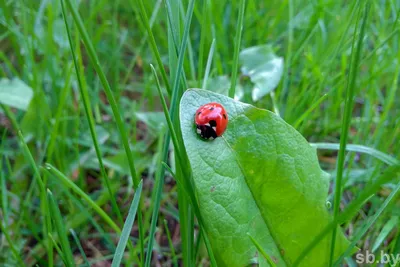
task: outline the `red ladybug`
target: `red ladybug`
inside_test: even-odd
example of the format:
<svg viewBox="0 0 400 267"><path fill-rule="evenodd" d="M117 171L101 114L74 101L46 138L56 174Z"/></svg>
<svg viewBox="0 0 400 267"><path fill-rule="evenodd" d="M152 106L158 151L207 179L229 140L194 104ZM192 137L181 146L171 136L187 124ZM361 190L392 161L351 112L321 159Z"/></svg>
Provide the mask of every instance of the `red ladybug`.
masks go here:
<svg viewBox="0 0 400 267"><path fill-rule="evenodd" d="M220 104L215 102L211 102L202 106L196 111L195 118L195 122L197 129L197 133L203 138L212 140L222 135L227 127L228 121L228 116L226 111L224 107Z"/></svg>

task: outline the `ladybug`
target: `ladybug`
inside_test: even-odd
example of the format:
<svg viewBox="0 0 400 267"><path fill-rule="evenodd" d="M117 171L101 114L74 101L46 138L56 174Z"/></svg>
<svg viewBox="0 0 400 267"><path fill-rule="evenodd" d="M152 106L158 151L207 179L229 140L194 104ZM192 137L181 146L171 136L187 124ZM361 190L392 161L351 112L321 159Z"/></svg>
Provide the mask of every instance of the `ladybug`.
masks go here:
<svg viewBox="0 0 400 267"><path fill-rule="evenodd" d="M227 127L228 121L228 116L226 111L224 107L220 104L215 102L212 102L207 104L203 105L197 109L195 116L195 121L197 134L198 134L203 138L212 140L222 135Z"/></svg>

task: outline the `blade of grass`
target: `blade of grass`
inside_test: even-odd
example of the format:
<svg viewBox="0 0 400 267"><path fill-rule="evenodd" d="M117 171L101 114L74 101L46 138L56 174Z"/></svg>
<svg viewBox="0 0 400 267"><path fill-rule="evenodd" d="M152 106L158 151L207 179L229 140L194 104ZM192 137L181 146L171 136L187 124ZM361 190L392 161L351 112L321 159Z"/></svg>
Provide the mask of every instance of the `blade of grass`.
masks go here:
<svg viewBox="0 0 400 267"><path fill-rule="evenodd" d="M123 144L124 149L126 154L131 175L135 189L137 189L139 182L136 174L136 170L133 156L132 152L130 148L126 129L115 100L109 84L105 75L100 65L100 63L90 38L86 30L84 25L78 12L70 0L65 0L71 12L76 25L79 31L92 63L99 77L104 89L107 99L110 104L114 118L116 122L119 134ZM141 258L142 264L144 259L144 232L142 218L141 205L139 205L138 220Z"/></svg>
<svg viewBox="0 0 400 267"><path fill-rule="evenodd" d="M2 220L0 220L0 230L4 235L10 248L12 253L14 257L17 261L21 267L26 266L19 253L17 249L14 245L14 243L10 236L8 231L3 224Z"/></svg>
<svg viewBox="0 0 400 267"><path fill-rule="evenodd" d="M350 256L353 250L353 249L357 244L357 243L371 227L376 221L389 204L394 198L396 196L400 189L400 183L397 184L397 185L375 213L374 214L374 215L369 218L359 230L353 237L351 242L346 250L339 258L335 263L334 266L339 266L344 258Z"/></svg>
<svg viewBox="0 0 400 267"><path fill-rule="evenodd" d="M353 44L352 49L352 53L353 57L351 63L351 69L350 69L346 91L345 108L343 119L342 127L340 137L340 148L338 153L337 174L335 183L333 216L335 221L338 217L342 194L342 183L344 164L345 156L345 152L352 113L354 100L355 90L357 75L357 69L359 64L362 47L366 26L369 10L369 2L367 2L364 9L364 15L362 21L361 27L360 34L358 38L357 47L355 46L356 40L356 34L354 34ZM332 233L332 238L330 250L330 257L329 266L332 266L334 258L334 254L336 242L337 227L334 227Z"/></svg>
<svg viewBox="0 0 400 267"><path fill-rule="evenodd" d="M185 182L180 179L179 179L169 166L164 162L162 162L162 164L167 171L171 174L177 182L177 183L182 185L182 186L185 190L184 192L192 205L198 221L200 226L201 235L203 238L210 260L211 266L215 267L217 265L207 234L202 226L204 221L202 216L196 199L195 194L192 187L185 186Z"/></svg>
<svg viewBox="0 0 400 267"><path fill-rule="evenodd" d="M174 26L173 15L173 14L169 0L164 0L164 4L166 8L167 13L167 17L169 25L170 34L170 38L173 44L173 47L168 48L171 50L172 55L174 50L176 54L171 57L170 64L171 66L175 66L177 64L176 61L179 55L179 47L178 42L179 44L179 38L178 33L176 27L178 27L178 25ZM188 88L187 82L186 75L184 71L182 71L182 80L184 88ZM174 75L173 71L170 72L172 78L173 80Z"/></svg>
<svg viewBox="0 0 400 267"><path fill-rule="evenodd" d="M48 239L51 241L54 246L54 247L56 250L61 259L64 263L65 266L69 266L68 265L65 258L63 253L61 249L57 243L55 239L51 233L48 234Z"/></svg>
<svg viewBox="0 0 400 267"><path fill-rule="evenodd" d="M186 49L188 42L189 33L194 9L194 0L189 1L185 18L183 22L184 27L182 37L177 55L173 55L176 50L174 47L174 37L171 33L175 27L175 32L179 32L180 24L179 1L173 1L172 10L172 14L170 18L172 22L169 28L170 29L168 37L169 43L169 50L171 71L172 93L170 108L170 113L179 142L181 143L181 147L183 147L183 142L180 130L179 115L179 101L183 93L182 87L180 85L180 79L181 75L184 75L183 67ZM184 183L178 183L178 200L181 236L183 265L188 266L192 266L194 263L193 253L194 224L194 215L191 205L184 192L187 187L191 186L191 177L189 164L186 156L179 159L175 156L176 178ZM167 158L162 161L166 162ZM162 174L164 177L164 172Z"/></svg>
<svg viewBox="0 0 400 267"><path fill-rule="evenodd" d="M201 242L203 237L202 236L202 231L199 231L197 237L195 247L194 257L197 261L197 259L199 253Z"/></svg>
<svg viewBox="0 0 400 267"><path fill-rule="evenodd" d="M321 104L328 96L328 94L325 94L322 96L316 101L297 119L293 125L294 128L297 129L301 123L306 118L308 117L310 113Z"/></svg>
<svg viewBox="0 0 400 267"><path fill-rule="evenodd" d="M170 95L172 94L168 78L162 62L160 53L159 53L157 45L153 34L151 28L149 21L143 2L143 0L138 0L139 9L141 18L144 25L147 31L151 48L158 65L159 68L161 72L163 81L166 87L168 94Z"/></svg>
<svg viewBox="0 0 400 267"><path fill-rule="evenodd" d="M367 146L352 144L347 144L345 149L350 152L354 152L367 154L372 156L376 158L389 165L400 165L400 160L397 159L387 154L373 148L367 147ZM341 149L340 148L340 144L334 143L310 143L310 145L318 149L337 150Z"/></svg>
<svg viewBox="0 0 400 267"><path fill-rule="evenodd" d="M128 67L125 75L123 79L122 80L122 85L126 85L126 84L131 76L132 76L131 73L136 64L138 59L143 52L142 52L145 46L148 36L147 31L146 33L142 38L140 42L140 45L135 56L132 60ZM162 0L158 0L157 3L154 8L149 23L150 27L150 31L153 27L153 25L156 18L160 9L161 3Z"/></svg>
<svg viewBox="0 0 400 267"><path fill-rule="evenodd" d="M189 65L189 69L191 76L191 78L194 82L196 79L196 70L194 64L194 58L193 51L192 42L191 38L188 38L187 50L188 56ZM178 1L179 5L179 9L181 17L183 17L185 16L184 11L183 1ZM185 72L182 72L183 75L185 75Z"/></svg>
<svg viewBox="0 0 400 267"><path fill-rule="evenodd" d="M372 247L372 253L375 253L377 250L382 244L385 245L385 243L388 239L388 235L393 231L394 228L396 231L396 228L399 224L399 217L395 216L392 216L388 222L384 225L381 231L375 241L373 246ZM398 187L400 184L396 185L398 186L391 192L396 191L396 192L399 190ZM380 214L382 213L381 211Z"/></svg>
<svg viewBox="0 0 400 267"><path fill-rule="evenodd" d="M62 173L49 163L45 163L46 169L43 170L50 172L51 175L53 175L59 179L64 185L66 187L70 189L78 195L84 200L96 211L99 216L103 218L106 223L115 231L118 233L121 233L121 229L118 226L101 207L98 206L95 201L94 201L84 192L72 181Z"/></svg>
<svg viewBox="0 0 400 267"><path fill-rule="evenodd" d="M229 97L233 98L235 94L236 85L237 81L237 76L239 60L239 55L241 43L243 26L244 14L245 12L246 0L241 0L236 28L235 44L233 61L231 79L231 84L229 92Z"/></svg>
<svg viewBox="0 0 400 267"><path fill-rule="evenodd" d="M388 239L388 235L398 226L398 222L399 218L396 216L392 216L390 220L384 225L381 231L375 241L372 247L372 253L375 253L380 246L385 243ZM397 186L391 193L397 193L399 189L400 183ZM379 212L379 216L381 214L383 210ZM391 195L388 197L389 198ZM387 203L382 203L385 204Z"/></svg>
<svg viewBox="0 0 400 267"><path fill-rule="evenodd" d="M247 234L252 242L256 247L260 254L261 253L263 255L268 262L271 267L276 267L276 265L269 255L268 255L257 241L248 233Z"/></svg>
<svg viewBox="0 0 400 267"><path fill-rule="evenodd" d="M0 171L0 182L1 200L1 209L3 217L1 220L6 224L8 223L8 206L9 208L8 201L8 192L6 184L6 177L3 171L1 169ZM0 161L1 163L1 158Z"/></svg>
<svg viewBox="0 0 400 267"><path fill-rule="evenodd" d="M9 109L6 105L0 104L0 106L4 111L6 115L10 121L14 129L17 133L19 144L23 153L30 165L34 173L33 177L32 185L34 185L33 181L38 184L40 192L40 198L41 202L40 204L42 216L44 221L42 228L43 236L47 236L47 233L52 231L50 214L49 216L48 211L48 202L47 200L45 186L35 161L30 151L28 146L25 141L22 133L13 113ZM53 248L52 243L50 240L47 244L47 248L48 262L49 266L53 266ZM29 198L25 198L25 204L30 200L31 194L28 195Z"/></svg>
<svg viewBox="0 0 400 267"><path fill-rule="evenodd" d="M211 45L207 61L204 77L202 87L202 89L206 89L207 82L209 75L211 67L213 57L215 46L215 38L214 38Z"/></svg>
<svg viewBox="0 0 400 267"><path fill-rule="evenodd" d="M163 222L164 222L164 226L167 236L169 246L171 251L171 255L174 267L177 267L178 265L177 259L174 246L171 237L170 232L168 227L168 223L167 220L164 219Z"/></svg>
<svg viewBox="0 0 400 267"><path fill-rule="evenodd" d="M104 231L100 225L102 222L97 223L95 219L97 217L92 215L91 205L85 202L85 198L81 195L72 190L69 193L69 187L65 187L64 183L60 183L60 181L55 180L57 184L63 187L63 191L67 194L67 198L71 199L74 204L79 208L79 212L69 215L67 221L66 219L68 229L74 228L75 229L83 227L89 223L93 225L98 233L108 242L112 233L109 234ZM34 261L34 258L38 259L39 258L46 254L42 249L43 245L47 242L47 239L34 246L29 252L26 261L28 266L33 266L36 261ZM108 193L107 189L103 188L98 192L97 199L93 202L99 207L107 204L109 200ZM50 175L50 172L46 169L42 167L42 171ZM110 243L111 249L115 249L116 247L111 241ZM76 193L76 197L71 195L71 193ZM108 226L108 223L104 223L104 227ZM113 189L117 187L117 185L113 185Z"/></svg>
<svg viewBox="0 0 400 267"><path fill-rule="evenodd" d="M83 101L84 108L86 117L89 125L90 132L99 164L102 179L109 193L110 198L113 211L117 216L117 217L121 224L123 222L122 217L115 198L110 186L110 181L105 169L102 158L102 154L95 129L95 124L93 114L91 108L88 91L86 87L84 87L82 82L81 73L78 66L75 50L73 46L70 29L67 18L64 4L63 0L61 0L61 3L64 21L66 28L68 38L71 52L77 77L78 85L81 97Z"/></svg>
<svg viewBox="0 0 400 267"><path fill-rule="evenodd" d="M84 266L90 267L90 266L89 262L85 253L78 237L73 229L71 228L69 231L75 242L77 246L82 257L85 264Z"/></svg>
<svg viewBox="0 0 400 267"><path fill-rule="evenodd" d="M175 118L177 116L178 102L182 93L179 86L179 83L183 67L184 57L188 40L189 31L194 7L194 0L191 0L189 4L185 20L185 26L181 44L179 48L179 51L177 63L174 74L172 96L170 111L171 118ZM162 189L164 182L164 166L161 164L156 176L156 183L155 190L157 191L154 206L148 246L145 266L150 266L153 244L154 235L158 217L158 212L160 204ZM186 235L185 231L187 230L185 223L185 219L181 218L182 236L183 246L184 255L189 255L190 250L186 241ZM167 161L170 138L170 133L167 133L163 149L163 162ZM184 256L185 265L190 265L191 256ZM185 209L183 203L182 203L180 211L182 213ZM179 6L176 10L179 17ZM181 202L178 195L178 206ZM175 148L179 152L179 146ZM175 52L175 49L171 50Z"/></svg>
<svg viewBox="0 0 400 267"><path fill-rule="evenodd" d="M54 119L54 124L51 130L50 139L47 147L46 156L47 161L50 161L52 159L58 135L61 121L61 117L65 108L64 108L66 103L68 94L69 94L71 89L72 89L71 82L73 67L71 63L67 68L66 73L66 80L65 84L60 93L60 95L57 108ZM47 185L46 180L47 182L47 178L43 177L45 185Z"/></svg>
<svg viewBox="0 0 400 267"><path fill-rule="evenodd" d="M71 267L75 266L73 255L65 227L62 217L61 213L52 193L48 188L47 191L47 195L49 206L49 211L53 220L60 242L62 250L62 254L65 261L65 263L67 267Z"/></svg>
<svg viewBox="0 0 400 267"><path fill-rule="evenodd" d="M139 205L142 189L143 182L141 181L136 191L130 207L129 210L128 215L125 221L125 223L122 230L121 236L116 249L113 260L112 261L112 267L116 267L120 266L123 256L132 228L135 218L137 210Z"/></svg>
<svg viewBox="0 0 400 267"><path fill-rule="evenodd" d="M346 223L348 221L358 213L363 203L379 190L383 184L387 183L391 181L399 178L400 165L394 165L396 166L391 166L386 169L383 174L378 177L374 182L368 184L360 193L355 200L352 201L339 216L335 219L322 230L320 234L317 235L303 251L293 264L293 267L298 266L302 261L308 254L327 234L331 233L333 228L340 224Z"/></svg>
<svg viewBox="0 0 400 267"><path fill-rule="evenodd" d="M8 210L9 206L8 201L8 192L6 184L6 177L5 173L2 168L2 170L0 170L0 181L1 201L1 207L3 216L3 220L6 225L7 225L9 216L8 215ZM5 142L7 134L7 129L5 129L2 136L1 140L0 151L2 151L3 150L5 146ZM4 163L3 162L3 154L0 158L0 164ZM4 160L6 160L6 156L4 156Z"/></svg>
<svg viewBox="0 0 400 267"><path fill-rule="evenodd" d="M199 211L193 189L188 177L191 177L189 165L184 154L181 153L180 160L185 160L182 169L184 179L177 175L173 175L178 184L178 204L180 207L180 212L181 228L186 229L184 224L188 218L186 213L184 211L187 205L186 199L181 197L184 193L193 206L200 225L202 225L201 215ZM172 100L170 107L169 118L175 118L176 114L177 100L181 97L176 95L179 93L181 96L182 92L178 92L179 89L179 84L177 80L179 77L179 72L175 72ZM179 121L173 128L169 123L170 133L168 133L165 140L163 150L163 163L167 160L170 134L176 132L175 129L180 132ZM182 49L183 42L187 39L190 23L187 22L189 18L187 15L185 22L185 26L183 38L178 55L177 69L181 72L182 66L178 63L183 60ZM173 36L176 31L173 26L172 12L168 1L165 2L169 21L171 39L174 39L175 51L177 50L176 44L177 42ZM205 244L210 257L211 265L216 266L215 259L212 252L208 238L204 233ZM158 170L156 177L156 183L155 188L159 188L161 185L159 179L163 179L164 171L163 167L165 167L163 164ZM184 146L182 140L178 140L180 144L175 146L179 148ZM192 12L193 7L190 2L188 12ZM155 201L155 208L159 208L159 201ZM182 239L185 239L186 233L182 231ZM178 172L180 169L179 160L177 166ZM175 134L177 138L182 135ZM153 228L155 232L155 224L151 228ZM171 59L176 55L173 53ZM192 233L193 226L190 227ZM202 227L200 231L205 231ZM160 93L160 98L164 98L163 97ZM161 178L157 175L162 175L162 178ZM184 260L188 258L184 256ZM184 149L179 150L184 152ZM186 251L191 251L190 248ZM183 77L184 79L184 73L182 73ZM157 84L159 88L159 82ZM177 123L177 120L173 121ZM166 114L167 118L168 114ZM189 224L193 222L189 222Z"/></svg>
<svg viewBox="0 0 400 267"><path fill-rule="evenodd" d="M199 236L202 236L205 245L210 259L211 266L216 267L217 265L208 237L206 232L202 226L204 221L199 209L193 188L189 187L180 179L176 175L168 165L164 162L162 162L162 164L167 171L173 176L177 183L181 185L185 190L184 192L192 205L198 221L200 226L200 232Z"/></svg>
<svg viewBox="0 0 400 267"><path fill-rule="evenodd" d="M156 81L156 86L162 105L163 110L170 132L169 132L172 139L174 145L175 153L179 160L181 161L182 155L180 151L184 148L181 148L177 138L176 132L175 132L172 120L167 106L166 101L162 92L158 77L153 65L151 63L150 65L152 71Z"/></svg>
<svg viewBox="0 0 400 267"><path fill-rule="evenodd" d="M281 103L285 103L287 101L283 101L287 98L290 82L289 75L289 67L292 63L292 54L294 39L293 19L294 17L294 8L293 0L288 0L287 2L288 6L287 11L288 11L288 15L287 32L288 37L287 44L285 60L284 65L284 70L282 84L282 91L280 97L280 101ZM286 111L286 107L284 106L283 115Z"/></svg>
<svg viewBox="0 0 400 267"><path fill-rule="evenodd" d="M198 73L198 77L197 78L198 82L198 86L200 86L200 82L203 77L203 72L204 68L203 63L204 59L204 55L205 45L206 39L209 34L210 28L209 24L210 18L210 13L212 12L208 12L209 0L204 0L203 3L202 11L201 26L201 32L199 48L198 65L197 69Z"/></svg>

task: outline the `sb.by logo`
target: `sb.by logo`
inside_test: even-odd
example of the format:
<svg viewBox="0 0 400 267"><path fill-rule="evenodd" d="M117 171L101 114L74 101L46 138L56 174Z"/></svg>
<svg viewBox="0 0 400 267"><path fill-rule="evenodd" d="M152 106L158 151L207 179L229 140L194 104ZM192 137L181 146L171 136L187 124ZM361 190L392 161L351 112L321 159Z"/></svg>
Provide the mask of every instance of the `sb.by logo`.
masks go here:
<svg viewBox="0 0 400 267"><path fill-rule="evenodd" d="M400 254L394 255L396 254L390 254L383 252L385 251L380 251L380 256L381 257L377 258L378 255L374 254L367 250L366 252L365 250L365 254L361 253L356 254L356 262L359 264L366 264L379 263L388 264L388 266L396 266L398 262L399 264L400 262Z"/></svg>

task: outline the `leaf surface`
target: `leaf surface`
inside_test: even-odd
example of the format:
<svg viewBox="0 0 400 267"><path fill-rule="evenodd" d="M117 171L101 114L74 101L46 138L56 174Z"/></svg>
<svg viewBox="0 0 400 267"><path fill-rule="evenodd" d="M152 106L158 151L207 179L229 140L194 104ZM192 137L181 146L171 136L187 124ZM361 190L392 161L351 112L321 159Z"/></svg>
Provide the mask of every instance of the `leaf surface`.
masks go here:
<svg viewBox="0 0 400 267"><path fill-rule="evenodd" d="M241 51L240 56L240 60L242 64L241 70L244 75L249 76L251 80L255 85L252 92L252 97L253 101L257 101L269 93L277 87L280 81L283 74L283 69L284 63L282 57L278 57L273 51L270 45L261 45L247 48Z"/></svg>
<svg viewBox="0 0 400 267"><path fill-rule="evenodd" d="M249 236L254 237L271 259L279 266L290 266L305 248L332 219L326 207L326 202L329 184L329 176L320 169L315 149L293 128L273 113L231 99L222 95L199 89L188 89L183 97L180 106L180 116L183 138L193 172L193 177L200 208L211 243L220 266L246 266L254 261L258 253ZM209 102L220 102L227 111L229 119L228 127L223 136L212 141L202 140L196 133L194 122L194 114L198 107ZM328 235L307 255L301 266L327 266L329 258L330 235ZM344 251L348 243L342 232L338 230L335 254L335 259Z"/></svg>
<svg viewBox="0 0 400 267"><path fill-rule="evenodd" d="M31 100L33 95L33 91L29 86L22 81L16 78L12 80L6 78L2 78L0 81L0 103L16 108L23 110L27 110L29 104Z"/></svg>

